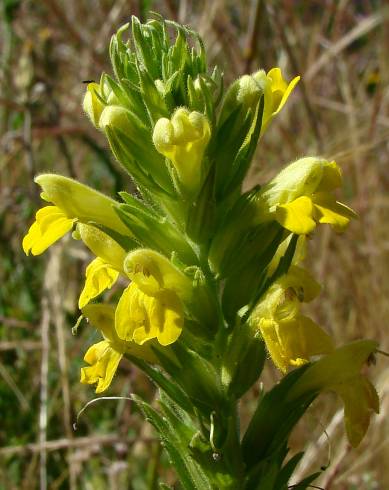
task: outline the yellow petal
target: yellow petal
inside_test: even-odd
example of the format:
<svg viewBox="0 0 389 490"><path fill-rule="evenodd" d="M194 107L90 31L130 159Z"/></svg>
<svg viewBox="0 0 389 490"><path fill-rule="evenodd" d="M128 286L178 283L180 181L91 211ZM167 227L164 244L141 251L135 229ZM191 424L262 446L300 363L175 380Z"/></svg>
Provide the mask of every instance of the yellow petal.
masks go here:
<svg viewBox="0 0 389 490"><path fill-rule="evenodd" d="M45 250L71 230L76 219L69 219L57 206L47 206L40 209L36 214L36 220L31 226L28 232L24 238L22 244L24 252L28 255L30 251L34 255L38 255L44 252Z"/></svg>
<svg viewBox="0 0 389 490"><path fill-rule="evenodd" d="M158 298L158 307L161 311L163 318L162 328L160 330L157 335L157 339L160 344L164 346L174 343L179 337L182 331L184 320L184 315L182 305L177 295L173 292L167 291L165 294Z"/></svg>
<svg viewBox="0 0 389 490"><path fill-rule="evenodd" d="M330 162L325 162L323 166L323 173L321 181L315 192L329 192L342 185L342 173L340 168L334 160Z"/></svg>
<svg viewBox="0 0 389 490"><path fill-rule="evenodd" d="M354 378L360 373L362 366L376 349L378 345L376 341L368 340L358 340L336 349L332 352L311 365L298 381L289 394L290 399L297 398L307 392L325 390L336 384L345 383Z"/></svg>
<svg viewBox="0 0 389 490"><path fill-rule="evenodd" d="M260 330L273 361L280 370L284 372L291 366L300 366L308 362L312 356L329 353L333 350L333 342L329 335L310 319L299 314L296 318L277 322L273 320L262 320L260 323Z"/></svg>
<svg viewBox="0 0 389 490"><path fill-rule="evenodd" d="M315 211L319 222L329 224L337 231L343 231L347 226L351 218L355 218L356 214L349 208L336 200L334 196L328 193L319 193L314 195L313 199Z"/></svg>
<svg viewBox="0 0 389 490"><path fill-rule="evenodd" d="M359 375L348 381L349 382L331 386L331 390L336 392L342 399L344 406L344 418L347 436L352 446L355 447L359 445L367 430L370 422L370 418L373 411L379 413L379 402L378 395L374 387L366 377Z"/></svg>
<svg viewBox="0 0 389 490"><path fill-rule="evenodd" d="M131 233L118 216L114 209L118 203L112 199L97 191L73 179L53 174L42 174L35 178L35 182L43 189L42 198L53 203L70 218L76 218L80 221L85 222L95 222L126 236L130 236Z"/></svg>
<svg viewBox="0 0 389 490"><path fill-rule="evenodd" d="M161 345L168 345L174 342L178 338L181 333L184 321L182 303L173 291L166 291L162 292L156 297L148 295L139 290L136 284L132 283L123 293L118 303L115 316L116 331L120 339L128 341L133 341L141 345L150 340L156 338Z"/></svg>
<svg viewBox="0 0 389 490"><path fill-rule="evenodd" d="M289 84L286 89L282 96L281 100L275 113L276 114L278 114L284 106L289 97L296 86L300 79L300 76L296 76Z"/></svg>
<svg viewBox="0 0 389 490"><path fill-rule="evenodd" d="M283 372L287 371L289 367L289 361L285 354L280 342L277 329L277 324L274 320L266 319L262 319L259 325L259 327L261 334L271 358L277 368Z"/></svg>
<svg viewBox="0 0 389 490"><path fill-rule="evenodd" d="M146 316L139 297L142 293L137 287L135 283L131 283L123 292L118 302L115 313L115 328L119 338L126 341L133 341L134 330L138 325L141 326L146 322Z"/></svg>
<svg viewBox="0 0 389 490"><path fill-rule="evenodd" d="M80 234L81 238L88 248L98 257L107 263L111 264L112 267L119 271L123 271L123 264L126 253L124 249L114 240L108 235L94 226L79 223L77 226L77 230Z"/></svg>
<svg viewBox="0 0 389 490"><path fill-rule="evenodd" d="M80 295L79 302L79 308L81 309L85 307L92 299L96 297L108 288L111 288L118 278L119 272L114 269L100 258L96 257L88 266L86 270L86 279L84 287Z"/></svg>
<svg viewBox="0 0 389 490"><path fill-rule="evenodd" d="M274 211L276 206L290 203L298 198L302 196L310 196L316 191L322 180L324 168L328 162L320 157L306 157L297 160L289 164L280 171L272 180L262 187L259 194L270 211Z"/></svg>
<svg viewBox="0 0 389 490"><path fill-rule="evenodd" d="M316 225L315 221L312 219L313 209L312 200L306 196L302 196L287 204L278 206L276 210L276 220L285 228L294 233L301 235L305 235L310 233L315 229Z"/></svg>
<svg viewBox="0 0 389 490"><path fill-rule="evenodd" d="M283 107L300 79L300 76L295 77L288 85L282 75L281 69L277 67L272 69L267 73L267 77L271 80L271 87L273 94L273 115L276 115Z"/></svg>
<svg viewBox="0 0 389 490"><path fill-rule="evenodd" d="M113 305L103 304L89 304L83 308L82 313L88 319L92 326L98 329L104 336L105 340L109 342L109 346L118 352L127 353L151 363L157 363L158 361L151 348L151 344L149 342L147 345L141 346L133 342L126 342L121 340L118 336L115 329L115 308Z"/></svg>
<svg viewBox="0 0 389 490"><path fill-rule="evenodd" d="M319 295L321 290L321 286L307 270L293 264L289 269L288 273L281 277L278 281L279 283L284 289L293 288L294 291L300 302L309 302Z"/></svg>
<svg viewBox="0 0 389 490"><path fill-rule="evenodd" d="M93 384L97 383L96 393L99 393L107 389L111 383L123 354L112 348L108 342L105 340L91 346L85 355L84 359L90 366L81 369L81 383L88 384Z"/></svg>
<svg viewBox="0 0 389 490"><path fill-rule="evenodd" d="M140 290L149 295L157 295L162 290L171 290L184 300L189 301L193 291L192 284L192 280L174 266L166 257L159 253L149 249L137 249L128 254L124 262L124 269L129 278L136 283Z"/></svg>
<svg viewBox="0 0 389 490"><path fill-rule="evenodd" d="M88 320L91 324L101 332L105 339L111 342L115 342L119 340L114 327L115 317L115 307L111 305L103 304L88 304L82 308L82 313Z"/></svg>

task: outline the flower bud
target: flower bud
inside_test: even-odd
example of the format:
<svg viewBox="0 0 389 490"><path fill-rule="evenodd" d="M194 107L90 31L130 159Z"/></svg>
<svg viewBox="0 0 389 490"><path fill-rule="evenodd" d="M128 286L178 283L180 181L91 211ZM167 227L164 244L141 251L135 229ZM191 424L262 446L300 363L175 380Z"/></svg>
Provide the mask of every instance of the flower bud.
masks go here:
<svg viewBox="0 0 389 490"><path fill-rule="evenodd" d="M100 85L94 82L88 84L87 88L82 105L85 112L88 116L95 127L99 129L99 122L101 114L103 111L105 106L97 95L98 93L100 96Z"/></svg>
<svg viewBox="0 0 389 490"><path fill-rule="evenodd" d="M260 84L258 84L254 76L250 75L243 75L239 80L237 93L236 98L239 103L247 107L247 108L255 106L263 92L263 89Z"/></svg>
<svg viewBox="0 0 389 490"><path fill-rule="evenodd" d="M35 178L35 182L39 184L43 190L42 197L45 200L53 203L65 213L68 218L76 218L80 221L87 222L95 222L120 233L128 236L131 234L127 227L121 222L114 209L117 204L114 200L95 190L72 179L58 175L52 174L43 174Z"/></svg>
<svg viewBox="0 0 389 490"><path fill-rule="evenodd" d="M126 134L133 134L132 125L130 119L130 114L128 110L121 106L117 105L110 105L105 107L101 114L99 124L100 128L104 130L108 127L111 127L119 130Z"/></svg>
<svg viewBox="0 0 389 490"><path fill-rule="evenodd" d="M200 187L203 177L203 168L202 163L206 147L210 139L211 133L211 128L205 116L198 112L190 112L184 108L178 108L170 120L166 118L162 118L158 120L154 128L153 139L154 144L158 152L170 159L177 172L179 180L185 190L190 193L195 193Z"/></svg>

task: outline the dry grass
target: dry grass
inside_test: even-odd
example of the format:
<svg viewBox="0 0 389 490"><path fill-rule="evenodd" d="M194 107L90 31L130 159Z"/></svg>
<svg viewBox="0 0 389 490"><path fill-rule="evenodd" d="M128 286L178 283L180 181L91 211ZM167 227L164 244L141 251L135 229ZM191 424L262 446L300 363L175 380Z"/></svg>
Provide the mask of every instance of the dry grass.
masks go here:
<svg viewBox="0 0 389 490"><path fill-rule="evenodd" d="M271 177L283 164L306 154L322 154L338 161L345 175L344 199L361 215L344 236L337 236L322 227L310 244L309 263L325 288L310 310L315 319L329 330L340 343L360 337L378 338L384 351L389 349L385 328L389 312L389 256L388 138L389 134L389 11L385 1L253 1L203 0L199 1L57 0L2 2L17 5L3 14L1 27L0 116L1 213L0 376L0 488L8 490L42 488L58 489L151 488L156 475L147 467L148 451L166 480L173 478L153 443L153 436L126 400L95 403L81 418L78 432L72 430L75 414L94 394L77 383L82 354L91 342L91 332L83 327L76 338L69 332L75 321L76 299L82 279L80 273L89 257L69 240L62 243L43 258L25 259L20 249L20 240L39 201L31 176L47 169L73 176L111 194L126 185L123 175L108 153L103 138L93 130L80 109L84 79L97 79L102 70L109 70L106 46L111 34L132 14L143 15L147 7L199 29L209 48L209 61L223 65L227 81L256 68L280 65L290 77L301 73L302 82L284 111L263 140L246 187ZM389 488L389 478L384 459L388 455L389 369L381 356L374 371L383 406L360 449L351 452L344 439L337 405L329 397L314 405L293 439L293 448L303 448L304 436L312 440L299 475L327 464L329 446L332 466L318 483L331 490L368 490ZM124 395L133 390L153 396L150 384L130 367L124 364L111 392ZM330 439L321 435L325 426Z"/></svg>

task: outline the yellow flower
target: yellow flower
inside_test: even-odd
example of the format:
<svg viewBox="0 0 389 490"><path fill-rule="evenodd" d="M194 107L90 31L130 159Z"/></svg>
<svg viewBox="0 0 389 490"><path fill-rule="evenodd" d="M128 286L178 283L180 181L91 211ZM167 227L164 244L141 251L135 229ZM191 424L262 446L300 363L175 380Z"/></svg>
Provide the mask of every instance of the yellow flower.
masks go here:
<svg viewBox="0 0 389 490"><path fill-rule="evenodd" d="M75 218L70 218L63 213L61 209L56 206L47 206L40 209L36 214L36 220L31 226L23 239L22 245L24 252L28 255L30 251L34 255L38 255L44 252L45 250L71 230L76 220Z"/></svg>
<svg viewBox="0 0 389 490"><path fill-rule="evenodd" d="M106 390L111 383L120 361L124 354L128 353L152 363L156 362L156 358L151 350L150 346L140 346L134 343L122 341L117 335L114 326L114 320L115 310L113 306L100 304L98 305L88 305L82 310L85 317L102 333L104 340L92 345L85 354L84 359L90 366L81 369L81 383L88 384L93 384L97 383L96 394Z"/></svg>
<svg viewBox="0 0 389 490"><path fill-rule="evenodd" d="M35 182L40 185L43 191L41 197L45 200L52 203L61 209L64 214L69 218L76 218L81 222L95 222L126 236L130 236L131 234L127 227L121 221L114 209L117 204L117 202L101 193L75 180L60 175L50 174L42 174L35 178Z"/></svg>
<svg viewBox="0 0 389 490"><path fill-rule="evenodd" d="M157 151L169 159L177 172L179 180L186 191L192 193L197 191L201 184L203 177L202 161L206 147L210 139L211 131L209 123L206 117L202 114L198 112L190 112L184 108L179 108L175 112L170 120L166 118L162 118L158 120L154 128L153 137L153 141Z"/></svg>
<svg viewBox="0 0 389 490"><path fill-rule="evenodd" d="M277 67L272 69L266 74L264 70L260 70L252 76L264 92L264 109L262 119L261 135L266 130L271 121L281 110L297 84L300 80L300 76L295 77L291 82L287 83L283 76L280 68Z"/></svg>
<svg viewBox="0 0 389 490"><path fill-rule="evenodd" d="M261 189L258 198L259 209L266 219L275 219L285 228L294 233L304 235L311 233L318 223L328 223L337 231L342 231L348 224L351 218L355 218L356 214L348 207L337 201L333 191L342 184L341 171L334 161L330 162L316 157L308 157L299 160L287 166L271 181Z"/></svg>
<svg viewBox="0 0 389 490"><path fill-rule="evenodd" d="M114 210L116 202L101 193L70 178L52 174L42 174L34 179L42 187L43 191L41 195L43 199L54 204L54 206L47 206L40 209L36 214L36 220L29 229L21 244L26 254L30 252L34 255L39 255L55 242L71 230L75 222L95 222L129 237L131 233L121 221Z"/></svg>
<svg viewBox="0 0 389 490"><path fill-rule="evenodd" d="M312 356L322 354L331 351L333 347L333 343L330 337L317 324L307 317L300 314L293 318L280 320L278 321L266 319L262 319L259 323L259 329L264 340L269 353L274 363L283 373L287 372L290 366L297 367L306 364Z"/></svg>
<svg viewBox="0 0 389 490"><path fill-rule="evenodd" d="M374 387L368 379L360 373L363 365L375 351L377 347L377 342L368 340L362 340L353 342L335 350L309 366L293 387L288 396L291 401L307 393L323 391L332 391L338 394L343 401L346 432L351 445L355 448L361 442L368 428L372 411L379 413L379 401L377 393Z"/></svg>
<svg viewBox="0 0 389 490"><path fill-rule="evenodd" d="M176 341L180 335L184 324L184 314L183 301L189 301L192 293L192 282L165 257L155 251L146 249L138 249L128 254L124 262L124 270L132 282L126 289L119 300L116 312L116 329L119 337L124 340L134 341L140 345L151 339L156 338L161 345L168 345Z"/></svg>
<svg viewBox="0 0 389 490"><path fill-rule="evenodd" d="M123 272L123 264L126 254L125 250L104 232L92 226L83 224L78 224L77 229L82 240L97 257L88 266L86 270L86 279L84 287L79 299L79 309L84 308L91 300L99 295L105 290L112 287L117 280L120 272Z"/></svg>
<svg viewBox="0 0 389 490"><path fill-rule="evenodd" d="M325 332L314 322L300 313L300 302L309 302L320 293L320 286L306 271L296 266L291 266L289 272L273 283L254 309L250 317L249 322L254 329L259 331L265 343L269 353L274 363L282 372L286 372L290 366L300 366L308 362L312 356L330 352L333 348L333 343L329 335Z"/></svg>

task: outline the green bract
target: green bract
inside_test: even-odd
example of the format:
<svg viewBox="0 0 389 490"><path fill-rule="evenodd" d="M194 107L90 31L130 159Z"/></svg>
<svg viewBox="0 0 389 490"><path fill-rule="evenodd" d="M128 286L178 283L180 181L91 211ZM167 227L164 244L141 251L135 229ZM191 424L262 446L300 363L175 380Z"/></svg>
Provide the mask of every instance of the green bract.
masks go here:
<svg viewBox="0 0 389 490"><path fill-rule="evenodd" d="M303 312L304 304L320 294L320 286L299 264L303 257L305 239L321 222L343 231L355 213L336 199L334 190L342 184L341 173L336 163L320 157L306 157L291 163L269 182L242 193L242 184L261 138L290 96L300 77L286 82L279 67L246 75L233 82L224 93L221 70L208 68L204 47L199 35L186 27L159 18L143 24L133 16L131 27L125 24L111 39L110 53L114 75L102 74L100 83L89 83L82 106L95 128L104 134L119 164L128 172L137 190L137 196L122 191L116 201L70 178L46 173L35 180L43 189L42 198L52 204L41 208L23 241L24 252L38 255L74 228L73 238L82 240L95 257L85 270L85 284L79 298L79 308L101 334L101 341L91 346L84 357L87 366L81 370L81 383L96 384L97 393L108 389L124 355L145 372L161 390L158 410L134 395L134 400L157 430L183 488L191 490L285 490L301 455L296 455L285 464L290 432L320 391L334 390L344 401L347 433L352 445L358 445L368 428L371 410L378 411L378 399L374 387L360 372L362 365L374 351L377 344L368 341L337 348L334 339ZM280 382L261 396L244 436L239 435L239 400L260 378L267 354L284 375ZM308 476L297 488L305 489L317 474ZM105 290L110 289L110 304L101 303ZM353 406L359 396L363 401L358 409Z"/></svg>

